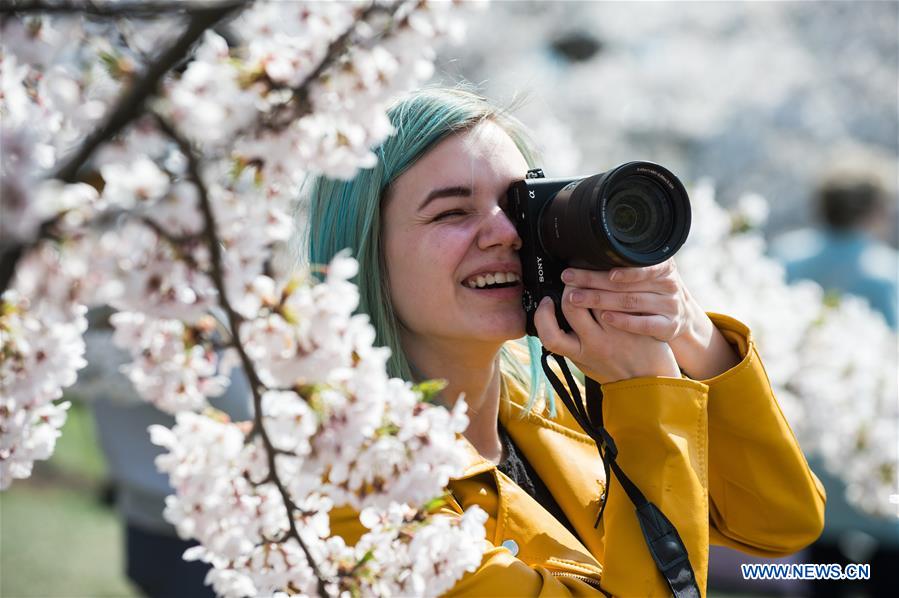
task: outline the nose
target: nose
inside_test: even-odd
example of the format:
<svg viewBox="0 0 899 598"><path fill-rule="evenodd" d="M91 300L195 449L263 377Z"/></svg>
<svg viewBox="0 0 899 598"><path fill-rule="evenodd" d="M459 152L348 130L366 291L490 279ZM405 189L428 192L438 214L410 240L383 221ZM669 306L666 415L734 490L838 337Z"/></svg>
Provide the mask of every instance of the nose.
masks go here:
<svg viewBox="0 0 899 598"><path fill-rule="evenodd" d="M509 247L516 251L520 249L522 245L522 241L518 234L516 229L506 213L497 205L492 207L489 213L485 215L478 238L478 245L480 249L488 249L492 247Z"/></svg>

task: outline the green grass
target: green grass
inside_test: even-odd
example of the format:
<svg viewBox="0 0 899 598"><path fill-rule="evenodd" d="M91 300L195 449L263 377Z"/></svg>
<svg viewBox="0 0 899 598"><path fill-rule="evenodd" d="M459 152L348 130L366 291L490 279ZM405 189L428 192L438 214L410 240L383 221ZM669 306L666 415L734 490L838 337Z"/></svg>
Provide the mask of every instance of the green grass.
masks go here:
<svg viewBox="0 0 899 598"><path fill-rule="evenodd" d="M103 460L96 443L92 419L88 410L80 405L74 404L53 457L49 462L36 464L34 475L29 479L15 481L10 489L0 494L0 596L7 598L39 597L44 598L130 597L138 595L124 576L124 556L120 523L114 511L102 503L99 497L104 475Z"/></svg>

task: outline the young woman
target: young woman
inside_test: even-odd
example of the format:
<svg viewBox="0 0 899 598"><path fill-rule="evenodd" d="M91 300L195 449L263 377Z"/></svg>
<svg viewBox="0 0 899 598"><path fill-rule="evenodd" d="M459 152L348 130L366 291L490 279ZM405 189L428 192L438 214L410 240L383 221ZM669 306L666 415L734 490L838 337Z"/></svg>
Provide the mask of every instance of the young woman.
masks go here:
<svg viewBox="0 0 899 598"><path fill-rule="evenodd" d="M645 596L671 593L648 550L633 507L616 480L599 526L595 526L607 483L596 446L561 404L552 409L552 397L532 403L535 391L525 368L539 368L515 340L524 335L518 250L522 242L503 210L507 187L536 163L522 125L481 98L460 90L422 90L397 103L389 114L397 132L377 149L378 164L350 181L316 180L312 186L309 219L309 259L326 264L335 253L349 246L360 263L361 312L370 314L381 344L392 348L391 373L408 379L446 379L443 399L449 404L464 395L471 420L465 436L471 447L471 466L449 485L453 512L478 504L488 512L487 537L493 544L476 572L466 575L452 591L460 595L517 596L601 595ZM602 384L604 424L618 446L618 462L644 494L668 516L686 546L699 589L704 594L710 541L770 557L795 552L821 533L824 492L807 465L776 402L747 327L730 317L704 313L682 283L672 260L656 266L603 272L569 269L561 307L573 330L560 330L549 299L539 307L535 321L543 346L567 357L586 375ZM334 516L332 529L352 543L361 531L352 512Z"/></svg>

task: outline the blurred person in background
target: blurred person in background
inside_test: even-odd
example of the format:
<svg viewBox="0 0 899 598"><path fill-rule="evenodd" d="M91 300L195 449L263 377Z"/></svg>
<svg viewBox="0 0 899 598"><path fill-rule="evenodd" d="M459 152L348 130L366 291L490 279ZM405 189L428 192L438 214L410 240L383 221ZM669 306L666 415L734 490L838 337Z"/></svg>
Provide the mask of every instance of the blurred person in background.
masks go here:
<svg viewBox="0 0 899 598"><path fill-rule="evenodd" d="M166 475L157 470L153 460L165 450L151 443L148 427L155 424L172 427L175 419L139 397L131 382L120 371L120 366L130 361L130 356L112 343L113 331L108 323L109 310L94 310L90 315L90 328L85 336L87 365L80 375L73 392L87 400L93 411L98 439L107 468L111 497L124 524L126 575L144 595L153 598L215 598L212 588L203 584L210 565L199 561L184 561L183 552L196 543L179 538L174 527L164 519L165 497L173 493ZM223 395L212 400L213 406L227 413L234 420L252 419L250 389L240 368L235 368L230 386Z"/></svg>
<svg viewBox="0 0 899 598"><path fill-rule="evenodd" d="M895 330L897 326L897 280L899 265L897 251L882 241L895 223L895 213L890 203L888 194L875 175L862 172L850 172L842 171L828 177L820 185L815 195L815 208L822 225L819 230L805 229L784 235L773 244L772 253L784 263L788 282L804 279L815 281L827 292L839 294L848 293L866 299L872 308L883 315L890 327Z"/></svg>
<svg viewBox="0 0 899 598"><path fill-rule="evenodd" d="M897 279L899 275L899 253L880 239L887 238L896 222L894 201L874 173L842 170L824 179L816 191L814 205L822 225L819 230L805 229L786 234L773 242L771 254L784 264L788 282L804 279L818 282L826 292L837 295L848 293L866 299L871 307L882 315L893 330L897 328ZM810 464L826 487L828 499L826 506L825 526L821 539L809 548L807 561L817 563L871 563L871 579L864 582L821 580L812 583L812 595L817 596L879 596L894 595L899 582L899 520L887 520L865 515L849 505L845 498L846 486L835 476L828 474L820 460L811 457Z"/></svg>

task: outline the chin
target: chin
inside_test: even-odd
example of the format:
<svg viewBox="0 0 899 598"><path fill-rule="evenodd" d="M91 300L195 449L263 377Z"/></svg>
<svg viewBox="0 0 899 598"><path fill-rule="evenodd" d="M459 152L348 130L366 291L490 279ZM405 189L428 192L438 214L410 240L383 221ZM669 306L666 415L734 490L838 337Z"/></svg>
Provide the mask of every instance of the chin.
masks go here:
<svg viewBox="0 0 899 598"><path fill-rule="evenodd" d="M508 334L504 340L513 340L521 338L525 336L526 332L525 319L522 314L521 322L516 323L516 325L509 328Z"/></svg>
<svg viewBox="0 0 899 598"><path fill-rule="evenodd" d="M521 338L526 335L525 316L523 311L518 314L502 322L497 322L495 326L484 327L484 329L491 337L500 342L504 342Z"/></svg>

